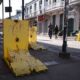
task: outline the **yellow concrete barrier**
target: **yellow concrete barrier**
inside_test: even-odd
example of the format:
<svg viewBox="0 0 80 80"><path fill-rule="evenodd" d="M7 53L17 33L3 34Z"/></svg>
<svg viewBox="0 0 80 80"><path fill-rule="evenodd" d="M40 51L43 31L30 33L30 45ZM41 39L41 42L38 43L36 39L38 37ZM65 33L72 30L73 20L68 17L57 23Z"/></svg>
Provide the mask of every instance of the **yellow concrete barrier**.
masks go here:
<svg viewBox="0 0 80 80"><path fill-rule="evenodd" d="M34 70L37 72L43 71L48 69L47 68L42 62L30 55L28 48L29 44L29 24L28 24L29 22L25 20L19 21L15 20L5 19L4 22L4 59L8 65L9 67L13 72L16 76L20 76L25 74L29 74Z"/></svg>
<svg viewBox="0 0 80 80"><path fill-rule="evenodd" d="M4 20L4 54L5 52L4 57L8 59L9 59L9 58L8 54L10 50L17 51L21 50L25 50L25 48L28 53L28 48L29 40L28 39L29 33L25 31L29 31L29 26L28 28L29 24L28 26L28 21L16 21L10 20L6 19L8 20ZM25 40L26 40L26 41L25 42Z"/></svg>
<svg viewBox="0 0 80 80"><path fill-rule="evenodd" d="M37 41L37 27L35 26L31 27L29 27L29 44L36 43Z"/></svg>
<svg viewBox="0 0 80 80"><path fill-rule="evenodd" d="M41 50L47 49L45 47L37 43L37 26L32 26L34 27L30 27L29 30L29 48L31 48L35 50L40 50L43 49Z"/></svg>
<svg viewBox="0 0 80 80"><path fill-rule="evenodd" d="M80 41L80 32L76 34L76 41Z"/></svg>

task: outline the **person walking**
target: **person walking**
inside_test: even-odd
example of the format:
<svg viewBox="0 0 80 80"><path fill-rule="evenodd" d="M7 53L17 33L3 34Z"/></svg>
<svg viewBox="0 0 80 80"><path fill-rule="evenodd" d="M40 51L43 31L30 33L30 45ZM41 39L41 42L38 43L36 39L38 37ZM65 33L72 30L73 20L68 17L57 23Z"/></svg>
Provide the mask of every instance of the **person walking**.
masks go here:
<svg viewBox="0 0 80 80"><path fill-rule="evenodd" d="M48 33L48 34L50 38L51 39L52 39L53 27L51 23L50 24L48 27L49 28Z"/></svg>
<svg viewBox="0 0 80 80"><path fill-rule="evenodd" d="M55 39L59 38L58 37L58 34L59 30L57 25L55 25L54 31L55 35Z"/></svg>

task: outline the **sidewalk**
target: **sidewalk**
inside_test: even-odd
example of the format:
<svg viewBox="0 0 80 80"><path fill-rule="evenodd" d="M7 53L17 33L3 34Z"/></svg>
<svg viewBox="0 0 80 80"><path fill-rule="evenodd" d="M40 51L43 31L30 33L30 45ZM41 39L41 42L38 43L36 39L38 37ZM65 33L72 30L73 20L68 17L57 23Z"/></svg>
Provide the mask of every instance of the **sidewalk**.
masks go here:
<svg viewBox="0 0 80 80"><path fill-rule="evenodd" d="M43 36L42 35L38 35L37 37L37 41L40 42L49 44L58 46L62 46L63 42L63 37L62 36L60 37L59 35L58 39L55 39L54 35L51 40L50 38L49 40L49 37L47 35ZM80 42L79 41L75 41L75 37L68 37L67 40L67 46L70 48L75 48L80 49Z"/></svg>

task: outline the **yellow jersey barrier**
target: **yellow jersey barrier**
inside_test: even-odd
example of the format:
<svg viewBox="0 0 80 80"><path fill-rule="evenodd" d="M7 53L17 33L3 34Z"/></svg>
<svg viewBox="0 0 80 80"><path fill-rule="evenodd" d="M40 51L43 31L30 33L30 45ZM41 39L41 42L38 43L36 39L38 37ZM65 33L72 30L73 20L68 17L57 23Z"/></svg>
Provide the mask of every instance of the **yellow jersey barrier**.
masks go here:
<svg viewBox="0 0 80 80"><path fill-rule="evenodd" d="M80 32L76 34L76 41L80 41Z"/></svg>
<svg viewBox="0 0 80 80"><path fill-rule="evenodd" d="M37 27L35 26L33 26L29 28L29 48L32 48L34 50L44 50L47 49L43 46L37 43Z"/></svg>
<svg viewBox="0 0 80 80"><path fill-rule="evenodd" d="M31 26L33 27L29 27L29 41L30 47L32 43L36 43L37 39L37 27L35 26Z"/></svg>
<svg viewBox="0 0 80 80"><path fill-rule="evenodd" d="M35 58L31 55L30 54L28 49L29 43L29 24L28 24L29 22L25 20L20 21L16 20L5 19L4 22L4 59L8 65L9 67L13 72L16 76L20 76L25 74L29 74L34 71L37 72L43 71L47 70L47 67L39 60Z"/></svg>

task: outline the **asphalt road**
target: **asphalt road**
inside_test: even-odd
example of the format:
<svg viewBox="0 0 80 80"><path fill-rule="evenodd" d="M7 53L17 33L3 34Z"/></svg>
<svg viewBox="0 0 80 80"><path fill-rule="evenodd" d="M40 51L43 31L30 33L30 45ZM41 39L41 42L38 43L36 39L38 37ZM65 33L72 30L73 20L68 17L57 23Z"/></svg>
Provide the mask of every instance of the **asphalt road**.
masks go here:
<svg viewBox="0 0 80 80"><path fill-rule="evenodd" d="M44 46L48 46L46 47L50 49L48 50L41 50L43 51L39 50L39 51L30 50L31 55L32 55L37 58L41 60L43 63L47 65L48 69L48 71L39 73L33 73L30 75L26 75L19 77L15 77L4 62L3 59L3 52L2 43L2 39L0 39L0 80L80 80L80 52L79 52L80 50L74 49L70 49L69 47L68 51L70 51L71 55L70 59L63 59L58 57L60 50L61 52L61 47L47 44L44 44ZM53 50L50 50L51 49Z"/></svg>

